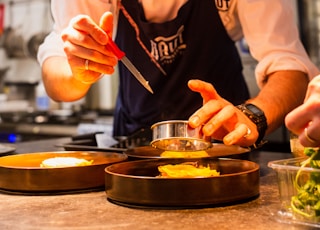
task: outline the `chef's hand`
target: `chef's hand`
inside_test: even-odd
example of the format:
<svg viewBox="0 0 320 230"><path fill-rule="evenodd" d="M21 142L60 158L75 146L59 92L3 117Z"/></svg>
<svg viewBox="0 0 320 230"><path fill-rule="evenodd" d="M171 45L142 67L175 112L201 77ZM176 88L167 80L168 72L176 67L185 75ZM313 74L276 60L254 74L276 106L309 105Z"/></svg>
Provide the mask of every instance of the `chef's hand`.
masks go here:
<svg viewBox="0 0 320 230"><path fill-rule="evenodd" d="M112 52L105 47L108 42L107 32L111 38L112 37L113 17L110 12L106 12L100 19L100 25L97 25L89 16L83 15L77 16L71 20L67 28L62 33L62 39L64 42L64 50L66 54L74 77L79 81L85 84L91 84L97 81L101 78L102 74L111 74L114 72L114 68L118 60Z"/></svg>
<svg viewBox="0 0 320 230"><path fill-rule="evenodd" d="M203 106L192 115L189 119L189 125L194 128L203 125L202 131L205 136L210 136L216 140L222 140L224 144L229 145L236 144L242 146L250 146L254 144L258 137L258 133L256 125L245 115L231 103L219 96L215 89L211 84L198 80L189 80L188 85L192 91L200 93L203 99Z"/></svg>
<svg viewBox="0 0 320 230"><path fill-rule="evenodd" d="M285 123L288 129L299 136L299 140L302 145L310 147L320 147L320 75L310 81L308 87L304 103L288 114L285 119Z"/></svg>

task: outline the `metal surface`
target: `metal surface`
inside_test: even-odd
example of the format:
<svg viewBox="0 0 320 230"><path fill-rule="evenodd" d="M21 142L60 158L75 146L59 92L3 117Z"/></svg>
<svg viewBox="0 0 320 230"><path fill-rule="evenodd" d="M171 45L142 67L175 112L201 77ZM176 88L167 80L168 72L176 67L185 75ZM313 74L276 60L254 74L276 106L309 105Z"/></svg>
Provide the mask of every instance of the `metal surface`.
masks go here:
<svg viewBox="0 0 320 230"><path fill-rule="evenodd" d="M140 146L149 146L151 137L151 129L140 129L135 133L129 136L117 136L113 138L119 142L115 145L109 146L98 146L98 140L97 135L105 135L111 137L110 132L109 134L102 132L98 132L74 136L72 138L72 142L67 143L58 145L66 150L75 150L80 151L78 150L93 151L108 151L106 152L114 151L122 153L128 149L131 149Z"/></svg>
<svg viewBox="0 0 320 230"><path fill-rule="evenodd" d="M154 124L151 128L153 133L153 140L151 141L151 145L156 148L164 150L175 151L192 151L205 150L211 147L211 143L209 138L204 136L202 133L201 127L192 128L188 125L188 121L180 120L171 120L169 121L165 121Z"/></svg>
<svg viewBox="0 0 320 230"><path fill-rule="evenodd" d="M200 165L209 166L219 172L221 176L204 178L164 178L156 177L159 175L158 166L169 164L177 164L192 161L189 159L166 159L146 160L127 162L116 164L106 167L105 172L105 178L106 192L108 199L117 203L130 206L175 207L193 207L207 205L218 205L244 201L259 196L259 165L253 162L241 160L229 159L207 159L193 159L192 162L196 162Z"/></svg>
<svg viewBox="0 0 320 230"><path fill-rule="evenodd" d="M125 65L134 76L149 92L153 94L154 93L152 89L149 84L149 83L136 68L126 56L125 56L121 58L122 63Z"/></svg>
<svg viewBox="0 0 320 230"><path fill-rule="evenodd" d="M233 146L229 146L222 144L213 143L211 148L207 149L206 152L208 153L208 157L203 157L205 158L220 157L231 157L238 156L240 159L242 155L243 156L244 156L250 152L249 148L242 147L234 145ZM126 154L129 158L142 159L151 159L164 158L160 155L165 151L158 149L154 148L150 146L141 146L143 147L138 147L130 149L129 149L125 152Z"/></svg>
<svg viewBox="0 0 320 230"><path fill-rule="evenodd" d="M78 190L97 188L104 186L104 168L111 164L127 160L127 155L117 153L74 151L61 151L59 152L48 152L30 153L15 155L0 157L0 189L10 191L33 192L50 192ZM75 157L93 161L92 165L86 166L55 168L41 168L40 163L44 160L53 157Z"/></svg>
<svg viewBox="0 0 320 230"><path fill-rule="evenodd" d="M0 155L8 154L13 152L17 149L16 148L10 145L0 144Z"/></svg>
<svg viewBox="0 0 320 230"><path fill-rule="evenodd" d="M132 63L126 56L124 52L120 50L116 43L109 37L109 41L107 45L106 46L113 51L113 52L116 56L128 69L133 75L149 92L153 94L153 91L149 84L149 83L142 75Z"/></svg>

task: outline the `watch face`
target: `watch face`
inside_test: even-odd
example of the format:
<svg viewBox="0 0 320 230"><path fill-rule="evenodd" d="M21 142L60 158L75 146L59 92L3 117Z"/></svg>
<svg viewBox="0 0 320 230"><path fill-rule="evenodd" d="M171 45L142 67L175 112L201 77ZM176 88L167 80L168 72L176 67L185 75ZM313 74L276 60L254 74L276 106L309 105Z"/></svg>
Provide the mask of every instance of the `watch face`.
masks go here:
<svg viewBox="0 0 320 230"><path fill-rule="evenodd" d="M262 113L262 111L255 106L251 104L249 104L248 103L247 108L255 114L257 115L261 115Z"/></svg>

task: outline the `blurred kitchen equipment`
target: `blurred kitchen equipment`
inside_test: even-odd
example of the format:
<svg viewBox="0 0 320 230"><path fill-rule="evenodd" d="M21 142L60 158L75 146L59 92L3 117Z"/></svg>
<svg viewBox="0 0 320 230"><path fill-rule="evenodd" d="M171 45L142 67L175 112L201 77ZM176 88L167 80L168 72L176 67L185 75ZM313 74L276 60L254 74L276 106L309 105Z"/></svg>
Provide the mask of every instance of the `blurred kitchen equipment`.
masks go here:
<svg viewBox="0 0 320 230"><path fill-rule="evenodd" d="M9 27L5 29L3 36L3 46L5 49L7 53L9 58L22 58L27 57L36 58L37 52L40 45L44 40L45 36L46 38L47 33L43 32L41 32L31 35L31 37L25 37L22 32L21 30Z"/></svg>
<svg viewBox="0 0 320 230"><path fill-rule="evenodd" d="M4 77L6 73L9 69L9 67L4 67L6 68L1 68L0 71L0 82L1 82L3 77Z"/></svg>
<svg viewBox="0 0 320 230"><path fill-rule="evenodd" d="M27 42L27 48L29 56L33 58L37 58L37 54L39 46L42 44L45 38L48 34L48 33L43 32L39 32L39 33L32 35Z"/></svg>
<svg viewBox="0 0 320 230"><path fill-rule="evenodd" d="M0 3L0 36L1 36L4 30L4 21L5 5L2 3Z"/></svg>
<svg viewBox="0 0 320 230"><path fill-rule="evenodd" d="M11 153L15 151L16 149L14 146L5 144L0 144L0 155L3 155Z"/></svg>
<svg viewBox="0 0 320 230"><path fill-rule="evenodd" d="M209 138L204 136L201 131L202 127L192 128L188 125L188 121L178 120L172 120L168 121L164 121L156 123L151 126L153 133L153 139L151 143L152 146L163 150L176 151L196 151L205 150L211 147L211 143Z"/></svg>
<svg viewBox="0 0 320 230"><path fill-rule="evenodd" d="M3 92L3 86L4 78L6 73L9 69L9 67L3 67L5 68L1 68L0 71L0 94L4 93Z"/></svg>
<svg viewBox="0 0 320 230"><path fill-rule="evenodd" d="M7 5L8 10L5 12L8 13L6 25L3 29L4 31L2 37L2 45L6 50L7 53L10 58L22 58L27 57L36 58L36 54L39 46L43 41L45 37L48 33L50 29L49 24L50 26L48 15L50 16L49 6L49 2L41 1L10 1ZM34 10L37 10L37 14L35 14Z"/></svg>
<svg viewBox="0 0 320 230"><path fill-rule="evenodd" d="M26 57L27 55L26 56L25 42L23 36L19 31L18 29L14 29L10 27L8 28L6 28L3 36L4 36L3 46L5 49L9 58L18 57Z"/></svg>
<svg viewBox="0 0 320 230"><path fill-rule="evenodd" d="M314 63L319 67L320 65L320 52L319 54L320 46L320 0L298 0L297 3L298 18L298 22L300 29L300 36L303 43L307 51L309 56Z"/></svg>
<svg viewBox="0 0 320 230"><path fill-rule="evenodd" d="M41 69L39 64L36 59L38 48L51 28L50 24L51 16L49 9L50 5L49 1L43 0L32 0L30 1L15 0L11 1L4 1L5 10L5 14L3 27L3 31L0 37L0 45L1 49L5 54L5 58L0 57L3 63L0 63L0 68L2 71L4 62L8 68L4 77L0 76L0 93L6 94L6 101L0 105L1 112L30 112L30 110L37 109L36 105L37 87L41 81Z"/></svg>
<svg viewBox="0 0 320 230"><path fill-rule="evenodd" d="M62 147L66 150L75 151L81 150L90 151L105 151L110 152L108 151L124 152L128 149L133 149L140 146L149 146L150 144L151 134L149 129L141 129L136 132L130 136L111 137L112 133L107 131L88 133L80 135L73 136L71 142L59 145L59 147ZM108 129L104 128L106 130Z"/></svg>

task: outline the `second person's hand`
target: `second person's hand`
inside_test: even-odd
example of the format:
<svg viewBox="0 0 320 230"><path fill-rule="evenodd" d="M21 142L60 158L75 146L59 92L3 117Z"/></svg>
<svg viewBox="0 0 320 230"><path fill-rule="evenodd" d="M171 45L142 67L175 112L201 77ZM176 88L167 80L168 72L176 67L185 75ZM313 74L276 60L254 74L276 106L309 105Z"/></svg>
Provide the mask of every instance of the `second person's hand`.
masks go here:
<svg viewBox="0 0 320 230"><path fill-rule="evenodd" d="M292 111L287 115L285 119L285 123L288 129L292 132L299 136L299 140L301 144L307 147L320 147L320 115L319 117L320 111L320 74L310 81L307 91L304 103Z"/></svg>

